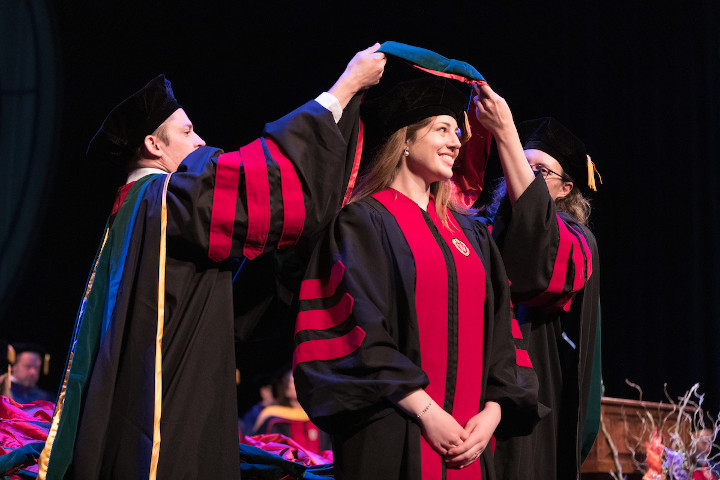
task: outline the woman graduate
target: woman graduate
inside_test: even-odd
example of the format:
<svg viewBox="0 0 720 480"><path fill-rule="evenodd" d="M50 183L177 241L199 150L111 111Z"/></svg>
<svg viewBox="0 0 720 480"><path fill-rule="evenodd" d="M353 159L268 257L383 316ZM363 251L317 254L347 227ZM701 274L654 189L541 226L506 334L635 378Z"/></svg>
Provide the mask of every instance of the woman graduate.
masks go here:
<svg viewBox="0 0 720 480"><path fill-rule="evenodd" d="M501 258L485 226L468 218L452 200L450 179L463 142L469 138L465 111L469 98L447 80L433 77L398 84L389 94L363 105L363 121L377 122L387 138L364 175L360 177L352 200L339 214L317 246L300 292L300 311L296 323L295 378L299 400L314 423L332 435L336 479L494 478L491 450L487 447L492 435L511 431L514 427L532 425L530 412L519 407L532 404L532 390L517 385L516 353L511 332L509 290Z"/></svg>

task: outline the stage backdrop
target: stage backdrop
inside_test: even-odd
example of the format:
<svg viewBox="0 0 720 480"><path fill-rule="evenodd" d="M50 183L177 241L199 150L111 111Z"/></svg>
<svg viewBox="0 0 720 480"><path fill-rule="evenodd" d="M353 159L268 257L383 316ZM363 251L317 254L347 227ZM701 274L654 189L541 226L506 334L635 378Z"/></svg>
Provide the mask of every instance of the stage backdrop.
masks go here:
<svg viewBox="0 0 720 480"><path fill-rule="evenodd" d="M57 389L79 299L120 176L84 162L85 147L111 107L156 75L164 72L172 81L177 96L207 143L232 150L257 137L263 125L330 87L353 54L377 41L392 40L423 46L473 64L508 101L517 120L552 114L583 138L603 178L594 206L592 222L601 253L604 375L607 395L636 398L624 379L641 384L648 400L664 400L663 383L675 397L699 381L714 413L720 405L720 255L717 248L720 237L717 146L720 134L720 13L714 1L654 2L426 2L343 2L331 3L266 1L260 2L51 2L3 1L1 40L0 71L3 190L2 215L1 336L10 341L32 339L46 345L54 354L53 370L44 386ZM8 95L27 89L44 101L31 111L18 110ZM12 18L32 23L31 28L9 30ZM28 64L19 65L11 53L22 53ZM29 4L38 4L36 16L26 16Z"/></svg>

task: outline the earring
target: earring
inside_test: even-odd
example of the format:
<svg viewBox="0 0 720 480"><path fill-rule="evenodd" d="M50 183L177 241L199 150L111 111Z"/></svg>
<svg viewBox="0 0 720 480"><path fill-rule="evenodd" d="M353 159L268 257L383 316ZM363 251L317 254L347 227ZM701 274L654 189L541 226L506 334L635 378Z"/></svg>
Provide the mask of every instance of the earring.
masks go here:
<svg viewBox="0 0 720 480"><path fill-rule="evenodd" d="M405 157L409 156L409 150L406 148L405 147L403 154L404 152L404 156L407 156Z"/></svg>

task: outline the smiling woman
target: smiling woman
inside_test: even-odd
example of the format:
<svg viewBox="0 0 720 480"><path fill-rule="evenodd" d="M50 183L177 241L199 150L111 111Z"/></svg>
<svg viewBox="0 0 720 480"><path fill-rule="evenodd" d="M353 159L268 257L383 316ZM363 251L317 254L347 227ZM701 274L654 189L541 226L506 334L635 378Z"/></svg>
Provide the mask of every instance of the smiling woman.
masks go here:
<svg viewBox="0 0 720 480"><path fill-rule="evenodd" d="M457 121L451 115L441 115L431 118L430 125L413 138L407 140L407 160L405 164L409 173L423 179L428 187L433 182L447 180L452 177L452 168L459 151L461 145L458 133Z"/></svg>
<svg viewBox="0 0 720 480"><path fill-rule="evenodd" d="M371 122L382 123L380 127L387 139L380 149L367 173L359 178L353 202L390 187L407 196L426 211L431 195L436 205L436 213L446 227L446 207L461 210L452 200L450 180L453 174L452 167L459 154L461 145L469 139L471 135L466 123L464 111L467 104L468 97L446 80L426 78L419 80L403 83L385 96L363 105L363 116ZM463 129L458 128L458 123L462 123Z"/></svg>
<svg viewBox="0 0 720 480"><path fill-rule="evenodd" d="M393 188L405 190L412 195L417 196L418 203L421 207L426 208L426 197L432 183L449 180L453 174L453 165L458 155L461 144L458 132L457 121L451 115L439 115L425 120L424 123L430 122L426 127L419 130L413 137L407 138L404 153L399 164L399 174L393 183Z"/></svg>
<svg viewBox="0 0 720 480"><path fill-rule="evenodd" d="M314 423L332 435L336 479L398 478L493 479L489 438L530 429L534 418L534 392L532 382L521 387L516 382L517 369L533 369L514 348L510 319L508 282L496 248L486 227L461 213L452 197L453 166L468 135L465 110L469 98L445 79L425 78L400 84L386 95L364 105L363 120L383 131L387 138L366 173L359 178L357 191L316 248L300 292L300 310L296 324L295 377L298 398Z"/></svg>

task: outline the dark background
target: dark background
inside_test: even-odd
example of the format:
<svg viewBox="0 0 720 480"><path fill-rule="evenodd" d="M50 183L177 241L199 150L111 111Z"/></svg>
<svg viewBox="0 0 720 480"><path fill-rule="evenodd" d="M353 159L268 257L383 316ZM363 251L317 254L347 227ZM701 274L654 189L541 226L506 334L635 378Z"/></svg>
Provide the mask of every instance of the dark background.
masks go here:
<svg viewBox="0 0 720 480"><path fill-rule="evenodd" d="M532 2L280 2L184 2L130 1L56 2L0 0L1 157L3 173L1 197L0 337L10 341L33 340L45 345L53 355L53 369L42 385L54 391L59 384L77 307L120 177L84 161L84 149L110 108L159 73L168 75L177 97L208 144L232 150L256 138L264 125L331 87L353 54L377 41L393 40L420 46L473 64L509 103L517 121L552 114L583 139L605 182L593 202L592 227L599 241L602 272L603 370L607 396L637 398L637 393L625 384L626 378L642 386L647 400L664 400L663 383L674 398L698 382L707 395L705 406L716 414L720 405L720 237L717 144L720 134L720 9L714 1ZM30 109L10 108L31 96Z"/></svg>

